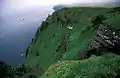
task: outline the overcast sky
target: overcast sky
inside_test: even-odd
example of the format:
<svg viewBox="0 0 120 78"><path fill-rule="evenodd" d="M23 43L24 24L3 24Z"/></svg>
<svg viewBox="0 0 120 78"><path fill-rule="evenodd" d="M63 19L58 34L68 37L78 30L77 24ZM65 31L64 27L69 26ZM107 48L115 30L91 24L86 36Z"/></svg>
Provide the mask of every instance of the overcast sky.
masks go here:
<svg viewBox="0 0 120 78"><path fill-rule="evenodd" d="M48 6L52 5L53 7L53 5L62 4L68 4L81 3L103 3L115 1L113 2L118 1L120 0L1 0L5 2L8 7L9 5L9 8L16 9L21 9L30 8L38 6Z"/></svg>

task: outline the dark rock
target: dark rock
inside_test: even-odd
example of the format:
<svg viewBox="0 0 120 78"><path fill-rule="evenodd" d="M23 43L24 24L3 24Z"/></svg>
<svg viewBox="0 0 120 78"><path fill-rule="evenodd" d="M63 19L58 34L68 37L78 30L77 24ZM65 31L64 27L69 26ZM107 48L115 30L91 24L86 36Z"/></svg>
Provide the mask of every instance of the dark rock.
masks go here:
<svg viewBox="0 0 120 78"><path fill-rule="evenodd" d="M114 28L113 28L109 25L102 25L102 23L96 31L95 31L93 39L92 38L90 45L89 43L88 52L99 50L97 49L102 50L98 52L102 52L105 50L101 49L99 48L102 48L106 49L106 51L114 52L117 53L116 49L117 51L120 47L119 48L120 44L120 31ZM92 54L97 54L93 52Z"/></svg>
<svg viewBox="0 0 120 78"><path fill-rule="evenodd" d="M39 56L39 52L36 52L36 56Z"/></svg>

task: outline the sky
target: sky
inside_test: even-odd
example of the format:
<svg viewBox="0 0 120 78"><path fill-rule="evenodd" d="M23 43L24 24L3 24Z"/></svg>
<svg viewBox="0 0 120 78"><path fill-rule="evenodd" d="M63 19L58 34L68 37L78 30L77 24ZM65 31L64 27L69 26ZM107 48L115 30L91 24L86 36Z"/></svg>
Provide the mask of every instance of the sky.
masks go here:
<svg viewBox="0 0 120 78"><path fill-rule="evenodd" d="M2 0L5 1L6 5L10 7L8 8L15 9L23 9L36 7L41 6L51 6L59 4L69 4L82 3L102 3L115 1L113 2L118 1L120 0Z"/></svg>

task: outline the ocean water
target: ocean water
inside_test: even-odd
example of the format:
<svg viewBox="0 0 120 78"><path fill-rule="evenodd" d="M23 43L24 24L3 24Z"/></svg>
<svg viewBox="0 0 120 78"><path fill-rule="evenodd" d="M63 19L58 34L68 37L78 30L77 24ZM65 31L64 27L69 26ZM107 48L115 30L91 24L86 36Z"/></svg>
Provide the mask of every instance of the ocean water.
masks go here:
<svg viewBox="0 0 120 78"><path fill-rule="evenodd" d="M22 9L15 9L10 7L9 3L4 1L5 0L0 0L0 60L1 60L7 63L7 64L11 64L13 66L23 63L24 59L24 57L26 49L30 43L37 29L40 25L43 20L45 20L48 15L49 14L53 12L52 7L45 6L43 7L38 6L29 8L29 7L25 9L24 8Z"/></svg>

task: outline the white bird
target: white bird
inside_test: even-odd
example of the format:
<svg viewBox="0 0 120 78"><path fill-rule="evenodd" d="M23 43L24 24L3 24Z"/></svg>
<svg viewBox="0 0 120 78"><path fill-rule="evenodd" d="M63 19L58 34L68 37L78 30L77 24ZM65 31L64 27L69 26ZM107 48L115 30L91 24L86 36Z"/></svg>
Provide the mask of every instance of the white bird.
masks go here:
<svg viewBox="0 0 120 78"><path fill-rule="evenodd" d="M70 26L68 26L68 30L69 28L70 30L74 28Z"/></svg>
<svg viewBox="0 0 120 78"><path fill-rule="evenodd" d="M113 32L113 35L115 35L115 32Z"/></svg>
<svg viewBox="0 0 120 78"><path fill-rule="evenodd" d="M110 38L104 35L104 38L108 39Z"/></svg>
<svg viewBox="0 0 120 78"><path fill-rule="evenodd" d="M115 38L120 39L120 37L116 36L115 37Z"/></svg>
<svg viewBox="0 0 120 78"><path fill-rule="evenodd" d="M107 31L105 28L105 33Z"/></svg>
<svg viewBox="0 0 120 78"><path fill-rule="evenodd" d="M111 44L113 43L109 40L105 40L110 44Z"/></svg>
<svg viewBox="0 0 120 78"><path fill-rule="evenodd" d="M21 56L24 56L23 52L22 54L21 52Z"/></svg>

